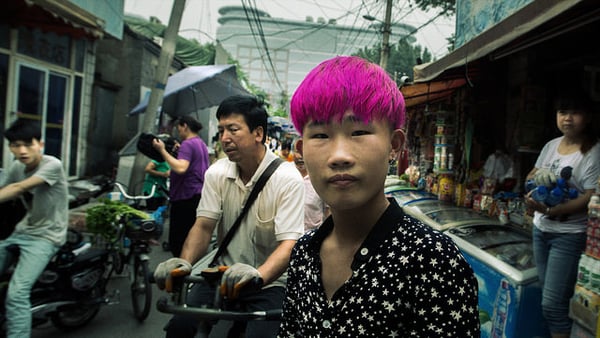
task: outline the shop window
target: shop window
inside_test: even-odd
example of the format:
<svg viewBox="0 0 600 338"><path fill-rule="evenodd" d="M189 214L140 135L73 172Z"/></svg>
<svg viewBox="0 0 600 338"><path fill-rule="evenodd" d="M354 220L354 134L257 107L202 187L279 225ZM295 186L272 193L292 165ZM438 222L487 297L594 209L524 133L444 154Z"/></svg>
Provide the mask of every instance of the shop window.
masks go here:
<svg viewBox="0 0 600 338"><path fill-rule="evenodd" d="M42 128L42 137L45 142L44 152L67 162L63 157L63 143L65 115L68 109L66 100L69 87L69 76L55 72L51 72L45 69L22 64L18 64L17 71L18 90L17 95L17 110L21 113L21 117L39 121Z"/></svg>
<svg viewBox="0 0 600 338"><path fill-rule="evenodd" d="M19 27L18 52L57 65L67 68L70 68L70 45L71 39L65 35L58 35L52 32L43 32L38 29L31 29L24 27Z"/></svg>
<svg viewBox="0 0 600 338"><path fill-rule="evenodd" d="M74 69L79 72L83 72L85 56L86 42L85 40L76 40L74 43L75 50L74 65Z"/></svg>
<svg viewBox="0 0 600 338"><path fill-rule="evenodd" d="M6 24L0 24L0 48L10 49L10 30L8 25Z"/></svg>
<svg viewBox="0 0 600 338"><path fill-rule="evenodd" d="M81 76L76 76L74 82L73 99L72 112L73 110L71 125L70 153L70 158L68 170L68 176L78 176L77 166L78 162L79 136L80 135L79 128L80 118L81 102L82 80Z"/></svg>
<svg viewBox="0 0 600 338"><path fill-rule="evenodd" d="M0 53L0 136L4 134L4 123L1 123L6 120L5 111L6 113L6 95L8 87L7 85L8 71L8 55ZM4 144L3 146L4 139L2 136L0 139L0 167L5 167L3 163L3 156Z"/></svg>

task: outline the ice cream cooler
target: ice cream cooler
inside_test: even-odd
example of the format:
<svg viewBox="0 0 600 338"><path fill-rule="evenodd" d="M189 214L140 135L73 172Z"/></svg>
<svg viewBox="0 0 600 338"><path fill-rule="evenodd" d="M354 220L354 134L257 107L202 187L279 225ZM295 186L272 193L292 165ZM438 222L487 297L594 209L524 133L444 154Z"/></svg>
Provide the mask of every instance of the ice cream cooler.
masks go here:
<svg viewBox="0 0 600 338"><path fill-rule="evenodd" d="M409 188L393 186L385 189L385 193L389 196L393 197L400 206L403 207L419 201L424 201L437 200L437 196L428 192L414 188Z"/></svg>
<svg viewBox="0 0 600 338"><path fill-rule="evenodd" d="M420 220L434 229L440 231L445 231L452 228L464 225L481 224L500 225L501 223L496 219L480 213L471 209L456 206L447 202L436 200L423 200L408 204L404 209L406 213Z"/></svg>
<svg viewBox="0 0 600 338"><path fill-rule="evenodd" d="M479 286L479 315L481 323L481 338L496 337L519 338L550 337L542 316L541 303L541 289L539 284L533 256L533 247L531 235L523 230L510 225L490 224L472 224L455 227L447 230L445 234L452 238L474 270Z"/></svg>

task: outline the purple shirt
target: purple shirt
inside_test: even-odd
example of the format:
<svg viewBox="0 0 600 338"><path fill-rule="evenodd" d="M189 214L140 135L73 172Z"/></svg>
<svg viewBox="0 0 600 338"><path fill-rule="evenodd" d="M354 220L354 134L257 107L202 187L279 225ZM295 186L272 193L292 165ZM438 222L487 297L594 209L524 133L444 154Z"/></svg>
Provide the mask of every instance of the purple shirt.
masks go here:
<svg viewBox="0 0 600 338"><path fill-rule="evenodd" d="M177 174L172 169L170 176L170 199L173 201L189 199L196 195L201 193L203 186L205 172L209 165L209 158L207 146L200 137L195 137L183 141L179 149L177 158L189 161L189 166L186 172L182 174Z"/></svg>

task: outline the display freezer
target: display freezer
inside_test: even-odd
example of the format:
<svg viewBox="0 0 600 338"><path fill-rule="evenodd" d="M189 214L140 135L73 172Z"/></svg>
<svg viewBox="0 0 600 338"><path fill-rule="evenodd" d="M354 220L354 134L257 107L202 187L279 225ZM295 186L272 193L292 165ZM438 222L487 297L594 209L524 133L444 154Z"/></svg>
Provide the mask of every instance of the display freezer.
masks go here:
<svg viewBox="0 0 600 338"><path fill-rule="evenodd" d="M474 271L478 281L479 289L479 307L482 338L495 337L519 338L550 337L549 333L544 324L541 307L541 292L533 257L532 239L530 234L519 228L507 225L493 224L471 224L452 228L445 232L455 242Z"/></svg>
<svg viewBox="0 0 600 338"><path fill-rule="evenodd" d="M447 202L430 200L411 203L403 208L406 213L422 221L422 222L439 231L445 231L449 229L463 225L480 224L501 225L500 221L496 219L467 208L455 206Z"/></svg>
<svg viewBox="0 0 600 338"><path fill-rule="evenodd" d="M387 194L393 197L401 207L408 205L421 201L437 201L437 196L431 193L413 188L402 187L396 186L392 186L385 190L386 194Z"/></svg>

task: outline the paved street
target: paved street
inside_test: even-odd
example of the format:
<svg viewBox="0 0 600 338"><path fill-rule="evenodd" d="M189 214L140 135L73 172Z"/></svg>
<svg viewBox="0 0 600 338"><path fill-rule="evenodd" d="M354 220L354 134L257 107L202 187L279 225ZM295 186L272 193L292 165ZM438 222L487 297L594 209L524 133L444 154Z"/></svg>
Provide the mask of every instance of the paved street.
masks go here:
<svg viewBox="0 0 600 338"><path fill-rule="evenodd" d="M149 316L143 323L139 323L134 316L130 296L128 275L124 272L122 275L113 277L108 288L109 292L116 289L120 290L120 304L106 305L102 307L98 315L87 326L72 332L64 332L54 327L50 322L33 329L31 338L149 338L161 338L165 336L163 328L171 316L158 311L155 306L157 299L168 294L160 290L153 283L153 305ZM152 272L160 262L172 257L170 252L166 252L159 246L155 246L150 254L150 267ZM228 322L223 322L214 327L209 338L220 338L226 336L225 331ZM167 220L161 241L168 237L168 220Z"/></svg>
<svg viewBox="0 0 600 338"><path fill-rule="evenodd" d="M120 290L120 304L103 306L95 319L91 321L88 325L79 330L72 332L64 332L54 327L50 322L34 329L32 333L32 338L107 338L136 337L153 338L164 337L163 327L171 315L158 312L155 307L156 300L161 296L167 295L153 284L153 306L149 316L144 323L139 323L134 316L130 298L129 283L128 275L114 277L109 286L109 291L116 289ZM164 252L161 247L153 247L151 254L150 267L153 271L157 264L166 259L171 257L170 252Z"/></svg>

